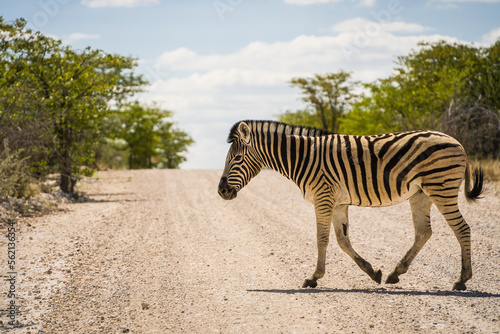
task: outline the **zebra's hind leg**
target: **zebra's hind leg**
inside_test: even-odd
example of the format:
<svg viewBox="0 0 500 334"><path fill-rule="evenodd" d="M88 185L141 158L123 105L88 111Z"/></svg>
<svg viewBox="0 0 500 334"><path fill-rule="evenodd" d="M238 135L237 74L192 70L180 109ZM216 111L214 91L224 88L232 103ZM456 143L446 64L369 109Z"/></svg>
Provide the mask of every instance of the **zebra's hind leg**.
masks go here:
<svg viewBox="0 0 500 334"><path fill-rule="evenodd" d="M462 265L460 278L453 284L453 290L466 290L466 286L465 284L472 276L471 253L471 233L470 228L464 219L459 210L456 198L452 203L444 204L437 201L434 202L438 209L445 218L448 224L453 231L460 245L461 249Z"/></svg>
<svg viewBox="0 0 500 334"><path fill-rule="evenodd" d="M420 191L413 195L409 200L411 208L415 234L414 243L404 256L398 263L393 272L386 278L386 283L391 284L399 283L399 275L406 273L410 265L416 256L430 237L431 237L432 233L430 222L430 213L432 202L427 195Z"/></svg>
<svg viewBox="0 0 500 334"><path fill-rule="evenodd" d="M348 205L342 205L335 208L333 212L333 223L336 236L338 243L342 250L350 256L362 270L368 274L373 280L380 284L381 282L382 274L381 270L375 271L370 263L363 259L353 248L350 242L349 236L348 219Z"/></svg>

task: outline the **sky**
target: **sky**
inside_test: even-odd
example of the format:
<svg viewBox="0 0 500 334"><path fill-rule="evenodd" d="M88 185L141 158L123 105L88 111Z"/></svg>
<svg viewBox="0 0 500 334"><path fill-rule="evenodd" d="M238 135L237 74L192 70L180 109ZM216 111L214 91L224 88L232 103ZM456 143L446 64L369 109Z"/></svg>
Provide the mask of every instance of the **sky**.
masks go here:
<svg viewBox="0 0 500 334"><path fill-rule="evenodd" d="M144 104L154 103L174 112L174 121L195 140L186 156L188 160L180 166L184 169L223 169L228 146L226 140L229 130L235 122L246 119L275 120L280 112L304 108L299 89L290 86L289 81L295 77L307 77L317 73L336 72L340 70L350 71L355 80L370 82L392 75L397 56L406 55L421 41L431 42L441 40L484 46L492 45L500 35L500 0L294 0L27 0L11 1L1 0L0 13L7 22L23 17L31 28L58 39L78 50L90 47L110 53L133 57L138 60L137 74L143 74L150 84L136 98Z"/></svg>

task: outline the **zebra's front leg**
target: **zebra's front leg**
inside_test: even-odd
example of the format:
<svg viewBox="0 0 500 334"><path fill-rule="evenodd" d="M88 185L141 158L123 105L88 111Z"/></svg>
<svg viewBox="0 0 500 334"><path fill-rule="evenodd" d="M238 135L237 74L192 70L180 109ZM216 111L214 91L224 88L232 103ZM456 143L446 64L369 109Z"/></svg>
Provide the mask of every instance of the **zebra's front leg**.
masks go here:
<svg viewBox="0 0 500 334"><path fill-rule="evenodd" d="M330 230L331 226L331 206L326 204L321 205L316 205L316 213L317 235L317 240L318 256L316 268L313 274L310 278L306 278L302 286L304 288L310 287L315 288L317 285L317 280L323 277L325 273L326 254L327 248L329 241Z"/></svg>
<svg viewBox="0 0 500 334"><path fill-rule="evenodd" d="M348 205L343 205L341 206L337 206L333 211L333 222L334 228L338 243L342 250L350 256L362 270L368 274L374 281L380 284L381 283L382 273L380 269L375 271L370 263L361 257L353 248L350 242L349 236L348 217Z"/></svg>

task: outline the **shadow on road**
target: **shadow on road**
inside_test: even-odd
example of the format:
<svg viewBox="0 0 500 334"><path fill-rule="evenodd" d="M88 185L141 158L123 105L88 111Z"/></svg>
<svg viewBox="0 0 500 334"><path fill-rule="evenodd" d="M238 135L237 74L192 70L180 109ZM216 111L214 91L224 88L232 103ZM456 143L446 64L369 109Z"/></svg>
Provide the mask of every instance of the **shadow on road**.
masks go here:
<svg viewBox="0 0 500 334"><path fill-rule="evenodd" d="M146 201L146 199L128 198L122 199L124 198L116 198L119 197L124 197L134 195L136 194L132 192L117 192L115 193L84 193L85 198L84 202L93 203L103 203L126 202L139 202Z"/></svg>
<svg viewBox="0 0 500 334"><path fill-rule="evenodd" d="M445 291L437 290L433 291L425 290L427 291L407 290L397 290L381 288L373 289L349 289L313 288L303 288L301 289L250 289L246 291L251 292L273 293L290 294L313 294L336 293L356 293L369 294L392 295L424 296L452 296L470 298L500 298L500 294L494 294L486 292L470 290L472 291Z"/></svg>

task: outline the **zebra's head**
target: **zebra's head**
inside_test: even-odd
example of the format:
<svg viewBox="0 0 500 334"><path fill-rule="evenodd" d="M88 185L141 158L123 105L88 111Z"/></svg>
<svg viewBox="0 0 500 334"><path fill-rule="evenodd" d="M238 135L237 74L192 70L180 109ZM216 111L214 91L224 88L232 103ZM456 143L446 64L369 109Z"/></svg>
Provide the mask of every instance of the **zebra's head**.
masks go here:
<svg viewBox="0 0 500 334"><path fill-rule="evenodd" d="M236 198L237 192L241 189L255 176L259 173L262 167L262 163L258 156L255 149L252 144L252 135L251 130L248 124L244 122L238 122L232 127L227 141L232 145L228 152L223 173L220 180L218 188L218 192L221 197L226 200L230 200Z"/></svg>

